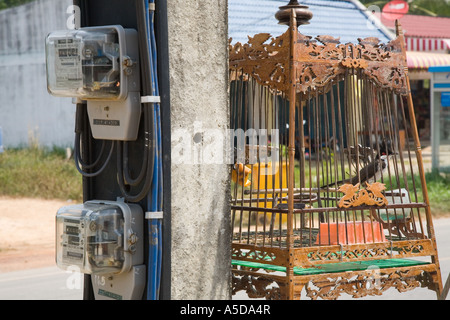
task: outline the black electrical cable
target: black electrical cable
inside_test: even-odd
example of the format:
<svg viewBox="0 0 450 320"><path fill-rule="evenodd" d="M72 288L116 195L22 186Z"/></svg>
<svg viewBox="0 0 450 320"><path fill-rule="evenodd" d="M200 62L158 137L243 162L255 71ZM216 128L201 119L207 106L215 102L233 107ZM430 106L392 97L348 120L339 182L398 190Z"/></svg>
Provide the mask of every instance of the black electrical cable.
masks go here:
<svg viewBox="0 0 450 320"><path fill-rule="evenodd" d="M83 170L88 170L92 169L97 166L102 158L104 158L105 141L102 142L102 146L97 159L90 164L85 163L82 159L80 150L81 136L84 132L83 117L83 108L86 108L86 104L78 103L76 110L75 135L74 148L74 159L77 170L85 177L94 177L100 174L105 169L111 158L114 148L114 143L112 140L109 152L107 156L100 169L94 172L89 173Z"/></svg>
<svg viewBox="0 0 450 320"><path fill-rule="evenodd" d="M139 184L141 182L145 175L146 171L146 165L148 160L148 156L149 156L148 152L144 152L142 161L143 165L142 166L139 174L135 179L130 176L129 170L127 170L128 166L128 147L129 145L126 141L123 145L123 165L125 169L123 172L124 176L124 179L125 183L131 186L135 186ZM149 131L146 127L145 132Z"/></svg>
<svg viewBox="0 0 450 320"><path fill-rule="evenodd" d="M107 166L112 156L114 148L114 141L111 141L111 146L108 155L100 169L94 172L90 173L84 171L80 166L81 155L79 150L80 138L81 135L78 133L76 133L74 151L75 164L78 171L85 177L94 177L100 174ZM103 155L101 152L99 156L94 163L88 166L90 168L94 167L95 164L99 162Z"/></svg>
<svg viewBox="0 0 450 320"><path fill-rule="evenodd" d="M99 154L99 155L95 161L91 164L88 164L83 161L81 154L81 152L79 152L78 157L74 158L79 160L78 161L78 162L84 170L87 169L91 169L97 166L101 159L106 145L105 140L102 140L101 148ZM78 134L78 138L77 135L75 141L75 148L80 146L81 135L83 134Z"/></svg>
<svg viewBox="0 0 450 320"><path fill-rule="evenodd" d="M145 138L143 163L138 177L134 179L130 177L128 166L128 147L127 142L117 141L117 162L118 184L124 198L131 202L137 202L143 199L147 195L150 190L153 177L155 144L154 137L154 117L152 105L148 103L143 103L143 110ZM152 85L148 75L149 75L151 63L147 38L146 17L145 6L142 0L137 0L136 5L139 45L141 74L142 92L144 96L152 95ZM142 182L144 178L144 183L141 189L136 195L132 195L126 190L127 186L135 186Z"/></svg>

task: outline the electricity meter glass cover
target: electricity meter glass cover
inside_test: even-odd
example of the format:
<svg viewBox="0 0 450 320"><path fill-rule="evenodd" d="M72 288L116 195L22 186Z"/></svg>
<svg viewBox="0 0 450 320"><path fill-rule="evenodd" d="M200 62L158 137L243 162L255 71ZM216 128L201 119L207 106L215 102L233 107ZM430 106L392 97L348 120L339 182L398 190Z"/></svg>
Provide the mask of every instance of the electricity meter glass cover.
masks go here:
<svg viewBox="0 0 450 320"><path fill-rule="evenodd" d="M141 111L138 36L136 30L116 25L111 26L88 27L75 30L66 30L51 32L46 39L46 52L47 86L49 93L55 96L76 98L82 101L87 101L87 106L93 137L99 139L132 141L137 139Z"/></svg>
<svg viewBox="0 0 450 320"><path fill-rule="evenodd" d="M118 207L110 206L104 206L100 208L88 204L86 205L73 207L66 211L58 213L56 231L57 229L57 264L61 267L78 266L81 272L90 274L116 272L121 271L124 259L123 250L123 217L122 213Z"/></svg>
<svg viewBox="0 0 450 320"><path fill-rule="evenodd" d="M104 99L117 99L120 94L120 50L117 30L113 28L104 28L97 30L81 30L59 31L50 34L47 38L46 48L48 89L50 93L60 96L85 98Z"/></svg>
<svg viewBox="0 0 450 320"><path fill-rule="evenodd" d="M136 220L126 204L118 205L111 203L93 203L87 202L83 204L63 207L58 210L56 218L56 264L63 269L78 267L80 272L90 274L103 274L118 273L129 270L130 266L141 261L132 261L134 254L138 258L142 253L136 242L142 236L136 227L132 228L125 220ZM124 215L124 211L128 211L128 218Z"/></svg>

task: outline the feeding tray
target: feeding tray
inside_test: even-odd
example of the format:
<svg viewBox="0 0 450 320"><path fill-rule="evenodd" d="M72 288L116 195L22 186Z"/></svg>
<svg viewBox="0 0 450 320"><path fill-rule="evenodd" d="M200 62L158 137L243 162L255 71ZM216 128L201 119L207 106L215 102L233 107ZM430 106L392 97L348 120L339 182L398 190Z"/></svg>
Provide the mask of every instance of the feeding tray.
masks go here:
<svg viewBox="0 0 450 320"><path fill-rule="evenodd" d="M316 240L316 244L323 245L350 244L368 243L383 242L387 241L381 227L380 223L367 221L356 221L348 223L344 222L336 223L320 223L319 232Z"/></svg>

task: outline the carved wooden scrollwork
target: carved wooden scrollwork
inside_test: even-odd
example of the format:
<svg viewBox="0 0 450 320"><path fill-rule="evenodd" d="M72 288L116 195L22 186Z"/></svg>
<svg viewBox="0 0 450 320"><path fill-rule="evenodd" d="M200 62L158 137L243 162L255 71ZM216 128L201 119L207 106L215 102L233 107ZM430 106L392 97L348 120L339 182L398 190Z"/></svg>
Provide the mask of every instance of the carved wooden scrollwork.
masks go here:
<svg viewBox="0 0 450 320"><path fill-rule="evenodd" d="M232 256L237 259L240 259L250 261L272 262L274 262L276 258L276 255L272 252L263 251L254 249L252 250L244 250L232 247Z"/></svg>
<svg viewBox="0 0 450 320"><path fill-rule="evenodd" d="M433 250L428 241L405 241L396 243L395 248L388 245L384 246L374 245L357 245L346 248L344 252L337 248L335 250L331 250L331 248L318 248L315 250L308 251L306 254L306 258L303 263L309 262L310 263L318 263L334 261L336 262L341 261L353 261L361 259L374 259L392 257L395 249L395 255L400 256L398 257L404 256L432 254Z"/></svg>
<svg viewBox="0 0 450 320"><path fill-rule="evenodd" d="M367 187L364 189L360 189L360 183L354 186L350 184L344 184L338 189L345 194L338 203L338 207L343 207L347 208L351 207L355 207L363 205L376 206L381 206L389 204L382 191L386 189L384 184L379 182L375 182L371 184L366 182Z"/></svg>
<svg viewBox="0 0 450 320"><path fill-rule="evenodd" d="M390 88L400 94L406 94L406 76L405 72L406 62L402 52L399 38L393 40L386 44L380 44L378 38L371 37L358 40L358 44L351 43L341 44L338 39L330 36L318 36L314 39L297 32L297 38L294 42L295 58L293 62L297 80L296 91L305 93L309 90L324 90L331 80L335 79L345 74L346 70L352 73L360 72L366 75L382 88ZM232 46L230 38L229 51L230 70L239 70L255 79L259 84L280 92L288 92L289 88L290 42L288 30L280 36L273 38L267 33L258 34L253 37L249 37L249 41L245 44L237 43Z"/></svg>
<svg viewBox="0 0 450 320"><path fill-rule="evenodd" d="M229 68L232 70L239 70L252 77L261 85L284 92L288 91L289 65L289 34L285 33L279 37L273 38L267 33L261 33L249 38L249 41L245 44L237 43L231 46L231 38L229 46ZM232 73L230 80L236 80L240 76Z"/></svg>
<svg viewBox="0 0 450 320"><path fill-rule="evenodd" d="M436 284L429 270L420 268L404 269L384 269L374 268L363 271L352 273L342 273L332 277L328 275L320 275L308 277L304 277L299 283L297 298L300 298L301 290L303 287L306 292L306 296L314 300L318 299L331 300L337 299L343 294L347 294L354 298L361 298L367 296L373 296L380 295L387 290L392 288L401 293L409 291L419 287L435 290ZM283 289L286 284L284 283L263 275L255 275L243 274L236 270L232 274L232 294L234 295L240 291L245 291L249 298L263 298L269 300L276 300L285 299L285 293Z"/></svg>
<svg viewBox="0 0 450 320"><path fill-rule="evenodd" d="M359 68L363 69L367 67L368 65L367 61L363 60L364 59L352 58L346 58L342 60L342 64L344 67L351 68Z"/></svg>
<svg viewBox="0 0 450 320"><path fill-rule="evenodd" d="M240 291L245 291L249 298L264 298L267 300L280 300L285 297L282 297L279 285L275 280L262 276L243 275L236 273L232 273L232 293L233 295Z"/></svg>
<svg viewBox="0 0 450 320"><path fill-rule="evenodd" d="M426 276L427 272L418 269L412 270L399 270L387 272L376 270L371 270L365 274L360 274L355 277L349 278L344 277L321 279L316 281L312 279L305 287L308 298L315 300L319 298L329 300L336 299L344 293L356 298L360 298L370 295L380 295L388 289L393 288L400 292L404 292L412 290L421 286L424 287L430 285L429 277Z"/></svg>

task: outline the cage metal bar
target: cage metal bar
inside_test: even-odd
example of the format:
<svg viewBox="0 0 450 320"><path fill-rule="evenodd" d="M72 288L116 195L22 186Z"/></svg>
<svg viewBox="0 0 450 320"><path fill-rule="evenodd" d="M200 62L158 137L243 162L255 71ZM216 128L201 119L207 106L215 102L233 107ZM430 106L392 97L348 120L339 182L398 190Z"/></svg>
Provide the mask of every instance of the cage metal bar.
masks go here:
<svg viewBox="0 0 450 320"><path fill-rule="evenodd" d="M415 124L416 123L409 79L406 75L407 101L408 109L416 148L416 158L417 158L421 182L422 184L422 191L425 202L427 204L426 211L426 217L427 223L428 233L431 239L435 242L434 226L432 221L431 214L428 192L426 184L425 174L423 165L422 152L417 127ZM406 62L406 58L405 43L404 36L399 23L396 19L396 32L401 41L402 52ZM437 273L438 281L437 280L438 289L437 294L439 299L440 294L443 290L442 280L440 271ZM439 270L439 260L437 254L431 257L433 263L437 265ZM405 65L405 74L408 75L408 70Z"/></svg>

